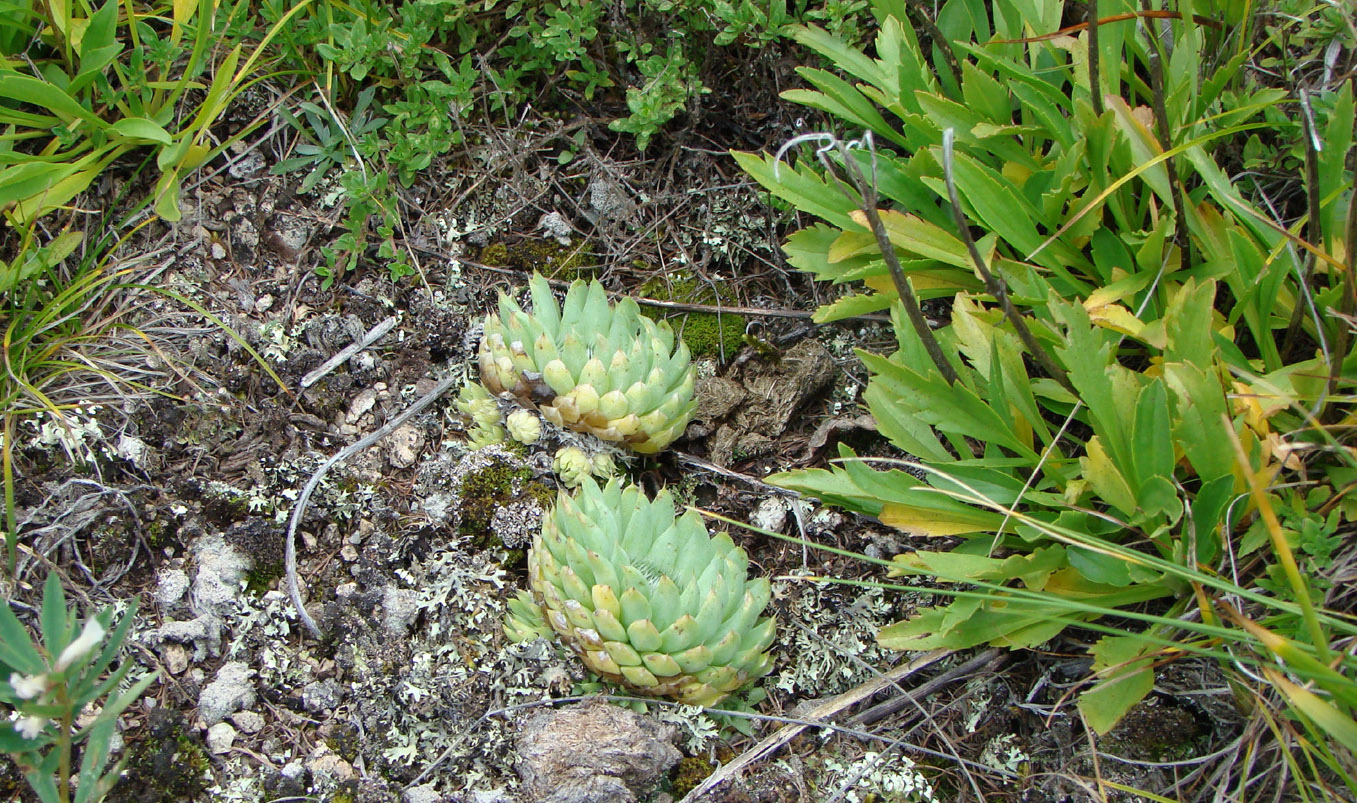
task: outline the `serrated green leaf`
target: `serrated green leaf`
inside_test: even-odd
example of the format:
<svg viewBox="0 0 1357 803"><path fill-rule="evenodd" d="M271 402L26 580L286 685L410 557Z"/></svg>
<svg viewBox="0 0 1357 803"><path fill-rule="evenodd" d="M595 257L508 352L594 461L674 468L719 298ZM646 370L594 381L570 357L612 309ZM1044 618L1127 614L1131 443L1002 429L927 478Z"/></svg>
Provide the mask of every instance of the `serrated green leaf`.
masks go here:
<svg viewBox="0 0 1357 803"><path fill-rule="evenodd" d="M1099 640L1090 651L1095 660L1094 669L1100 673L1101 680L1092 688L1080 695L1077 705L1090 727L1100 735L1106 734L1138 703L1153 689L1154 677L1151 658L1144 653L1153 646L1137 636L1106 636Z"/></svg>

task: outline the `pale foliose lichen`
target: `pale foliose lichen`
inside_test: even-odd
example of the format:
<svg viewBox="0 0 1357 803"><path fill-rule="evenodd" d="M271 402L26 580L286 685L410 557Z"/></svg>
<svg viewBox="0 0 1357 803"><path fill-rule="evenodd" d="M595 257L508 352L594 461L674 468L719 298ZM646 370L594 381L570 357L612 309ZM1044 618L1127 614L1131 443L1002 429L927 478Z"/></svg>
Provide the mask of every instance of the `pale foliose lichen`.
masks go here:
<svg viewBox="0 0 1357 803"><path fill-rule="evenodd" d="M840 693L878 674L877 668L886 662L888 654L876 644L876 631L892 620L892 605L886 601L883 589L850 587L839 584L806 580L782 580L774 584L774 595L791 603L783 607L785 624L780 634L785 653L797 657L770 677L769 685L794 696L817 697Z"/></svg>
<svg viewBox="0 0 1357 803"><path fill-rule="evenodd" d="M850 803L865 803L869 800L888 800L900 803L935 803L935 790L927 777L920 772L916 763L907 757L897 753L868 751L855 761L847 763L832 757L824 759L824 767L829 773L820 786L826 797L833 794Z"/></svg>
<svg viewBox="0 0 1357 803"><path fill-rule="evenodd" d="M79 465L93 463L101 457L106 459L112 456L96 416L101 409L97 404L87 407L64 410L60 415L45 410L21 423L33 431L32 445L46 451L62 450L71 463Z"/></svg>

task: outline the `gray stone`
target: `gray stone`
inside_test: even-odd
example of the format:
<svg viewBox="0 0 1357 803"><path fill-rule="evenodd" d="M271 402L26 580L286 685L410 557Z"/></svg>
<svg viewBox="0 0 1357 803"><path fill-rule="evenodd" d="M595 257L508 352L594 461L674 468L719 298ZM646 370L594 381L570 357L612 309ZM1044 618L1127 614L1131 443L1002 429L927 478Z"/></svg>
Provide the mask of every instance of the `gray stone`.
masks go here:
<svg viewBox="0 0 1357 803"><path fill-rule="evenodd" d="M419 614L418 595L415 591L408 589L400 589L394 586L386 586L383 598L384 628L388 634L398 637L405 635Z"/></svg>
<svg viewBox="0 0 1357 803"><path fill-rule="evenodd" d="M303 706L309 711L317 714L333 710L338 704L342 697L342 690L339 684L332 678L310 683L305 686L302 691Z"/></svg>
<svg viewBox="0 0 1357 803"><path fill-rule="evenodd" d="M431 785L422 785L409 788L402 794L401 803L440 803L443 799L442 795Z"/></svg>
<svg viewBox="0 0 1357 803"><path fill-rule="evenodd" d="M199 699L199 713L205 723L210 726L222 721L228 714L253 705L256 699L256 694L251 681L252 670L244 662L228 662L220 668L215 679L204 688Z"/></svg>
<svg viewBox="0 0 1357 803"><path fill-rule="evenodd" d="M259 732L264 727L265 721L261 714L251 711L240 711L230 716L229 718L239 731L248 734L253 734Z"/></svg>
<svg viewBox="0 0 1357 803"><path fill-rule="evenodd" d="M660 780L682 756L672 743L676 729L625 709L595 702L539 713L524 721L518 733L516 766L530 800L540 803L630 803Z"/></svg>
<svg viewBox="0 0 1357 803"><path fill-rule="evenodd" d="M233 726L225 722L219 722L209 727L206 738L206 746L213 755L221 755L230 751L236 736L236 731Z"/></svg>
<svg viewBox="0 0 1357 803"><path fill-rule="evenodd" d="M201 538L195 545L194 551L197 568L191 593L191 599L194 612L199 615L225 615L240 592L240 581L252 566L250 559L229 545L219 534Z"/></svg>
<svg viewBox="0 0 1357 803"><path fill-rule="evenodd" d="M173 607L182 600L190 585L188 573L180 569L170 569L158 573L155 597L158 604L167 609Z"/></svg>

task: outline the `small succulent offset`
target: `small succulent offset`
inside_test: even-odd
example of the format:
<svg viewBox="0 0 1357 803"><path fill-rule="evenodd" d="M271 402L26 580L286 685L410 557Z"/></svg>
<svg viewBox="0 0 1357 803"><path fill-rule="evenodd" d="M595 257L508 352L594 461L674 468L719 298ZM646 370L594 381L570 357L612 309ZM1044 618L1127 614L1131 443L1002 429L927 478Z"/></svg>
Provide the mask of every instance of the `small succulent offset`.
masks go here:
<svg viewBox="0 0 1357 803"><path fill-rule="evenodd" d="M586 477L576 495L560 494L529 554L530 592L522 592L510 602L505 632L514 642L555 635L599 675L644 695L670 697L684 704L709 706L772 670L773 661L769 649L775 633L775 619L760 617L771 596L767 578L747 579L747 555L723 532L711 537L695 510L675 519L673 499L663 490L651 502L639 488L612 481L602 488Z"/></svg>
<svg viewBox="0 0 1357 803"><path fill-rule="evenodd" d="M502 424L503 418L497 402L480 383L466 382L462 387L455 403L459 412L471 419L473 425L468 431L468 440L472 447L476 449L504 442L506 434L505 428Z"/></svg>
<svg viewBox="0 0 1357 803"><path fill-rule="evenodd" d="M141 696L155 678L155 673L144 676L119 694L118 690L133 665L128 662L105 674L121 648L135 611L128 611L110 633L111 611L100 612L78 627L75 613L69 610L56 572L47 578L39 620L42 630L42 647L35 646L26 629L6 604L0 604L0 716L0 752L9 753L42 803L82 803L102 800L120 776L121 764L104 773L118 716ZM98 710L91 722L77 726L76 717L86 710ZM84 743L77 755L76 743Z"/></svg>
<svg viewBox="0 0 1357 803"><path fill-rule="evenodd" d="M534 414L526 410L516 410L508 415L505 423L509 436L518 442L528 445L532 445L540 439L542 432L541 420Z"/></svg>
<svg viewBox="0 0 1357 803"><path fill-rule="evenodd" d="M563 486L570 488L576 488L592 473L593 464L588 454L578 447L574 446L567 446L558 450L554 455L552 468L559 478Z"/></svg>
<svg viewBox="0 0 1357 803"><path fill-rule="evenodd" d="M528 314L509 296L501 293L498 314L488 314L479 351L480 381L494 394L510 392L526 407L535 408L554 425L592 434L606 441L623 443L637 452L653 455L682 434L692 414L695 373L688 349L665 323L657 323L641 315L637 303L629 298L610 306L601 283L577 281L569 289L562 305L558 305L545 278L535 274L529 284L534 313Z"/></svg>

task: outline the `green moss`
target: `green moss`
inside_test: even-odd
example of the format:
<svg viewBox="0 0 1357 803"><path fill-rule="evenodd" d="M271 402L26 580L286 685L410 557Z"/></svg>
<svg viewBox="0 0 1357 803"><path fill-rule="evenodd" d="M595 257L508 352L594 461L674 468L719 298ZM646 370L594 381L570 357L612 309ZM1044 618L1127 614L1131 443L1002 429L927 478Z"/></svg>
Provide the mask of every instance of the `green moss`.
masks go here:
<svg viewBox="0 0 1357 803"><path fill-rule="evenodd" d="M106 799L111 803L175 803L188 800L199 800L211 775L211 760L202 744L181 714L162 708L152 709L145 737L131 745L127 766L120 781Z"/></svg>
<svg viewBox="0 0 1357 803"><path fill-rule="evenodd" d="M555 495L553 491L542 483L533 481L533 471L528 467L517 468L496 464L471 472L463 478L460 490L461 499L459 533L471 538L474 545L481 548L504 547L491 526L495 512L500 508L525 498L535 499L544 509L549 506ZM509 562L515 562L523 550L510 550Z"/></svg>
<svg viewBox="0 0 1357 803"><path fill-rule="evenodd" d="M479 261L484 264L511 268L523 271L536 271L549 278L570 281L580 278L591 278L598 268L593 264L592 255L586 253L582 243L561 244L554 240L526 240L515 244L493 243L482 248L479 255Z"/></svg>
<svg viewBox="0 0 1357 803"><path fill-rule="evenodd" d="M360 735L356 726L349 722L339 722L332 733L325 740L326 745L339 756L350 763L356 760L359 753L360 741Z"/></svg>
<svg viewBox="0 0 1357 803"><path fill-rule="evenodd" d="M705 759L697 757L683 757L677 764L671 774L672 794L675 798L680 798L686 795L714 772L717 765Z"/></svg>
<svg viewBox="0 0 1357 803"><path fill-rule="evenodd" d="M695 358L710 357L725 360L733 358L744 344L746 321L744 317L733 313L676 313L656 307L642 307L643 314L656 320L668 320ZM728 293L719 293L709 285L699 282L685 274L675 274L665 278L657 278L640 287L640 294L651 299L683 303L712 305L735 302L734 297Z"/></svg>

